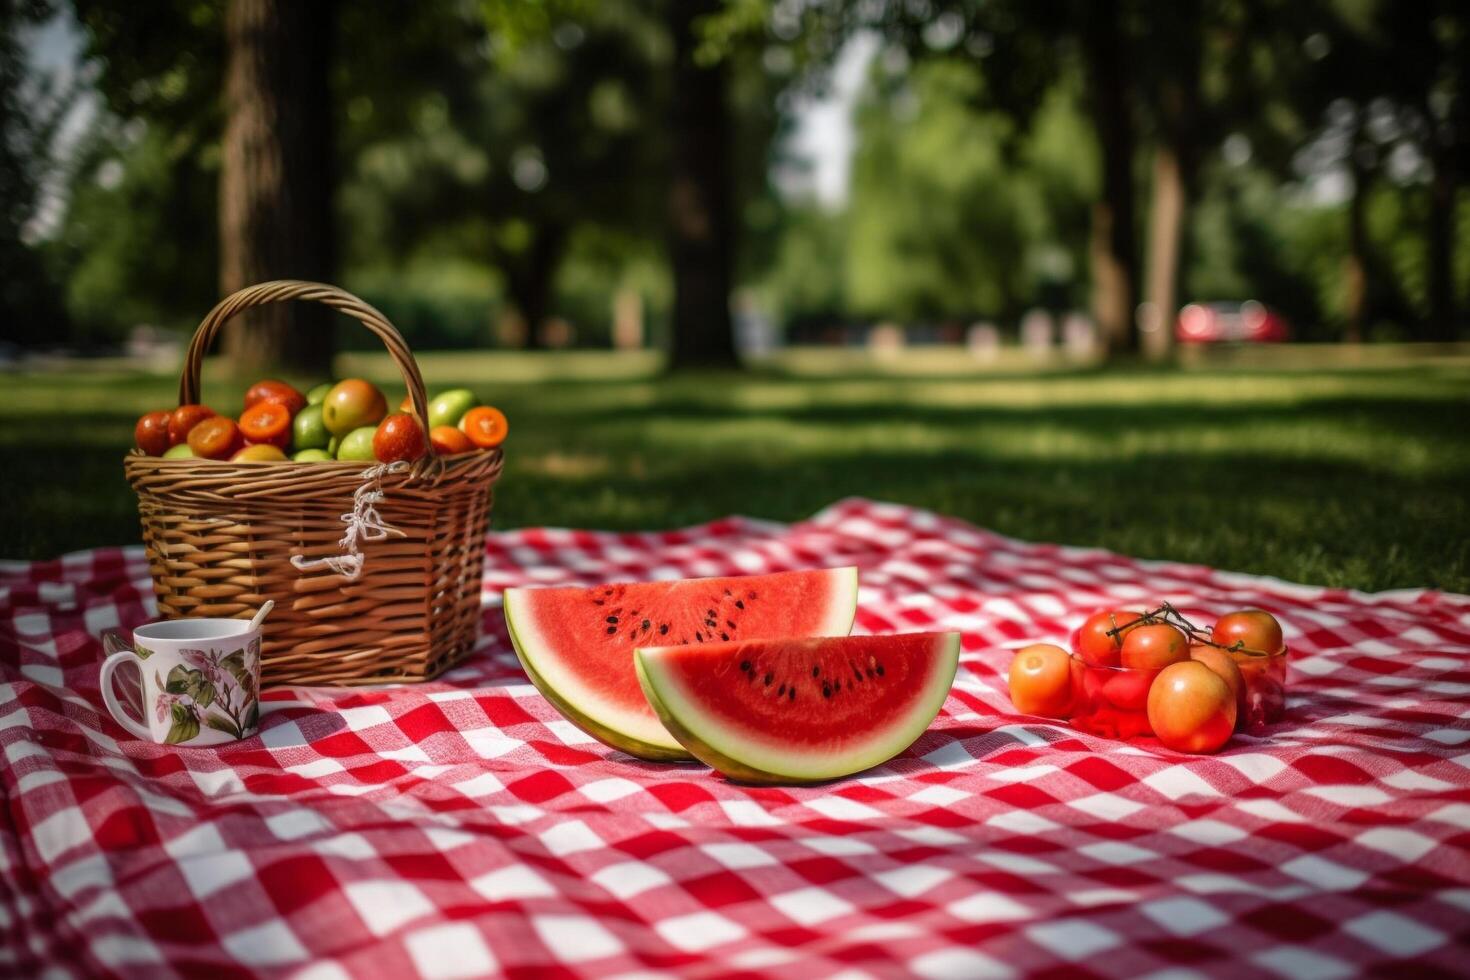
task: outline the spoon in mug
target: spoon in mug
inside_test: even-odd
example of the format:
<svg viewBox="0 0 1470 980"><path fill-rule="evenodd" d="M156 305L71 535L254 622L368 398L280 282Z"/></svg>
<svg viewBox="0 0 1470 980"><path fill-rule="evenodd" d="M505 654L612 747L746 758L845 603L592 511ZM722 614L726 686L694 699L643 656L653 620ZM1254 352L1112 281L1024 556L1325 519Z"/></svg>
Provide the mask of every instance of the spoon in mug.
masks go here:
<svg viewBox="0 0 1470 980"><path fill-rule="evenodd" d="M267 599L260 608L250 622L248 627L248 631L252 631L258 629L261 625L266 617L274 607L274 600Z"/></svg>

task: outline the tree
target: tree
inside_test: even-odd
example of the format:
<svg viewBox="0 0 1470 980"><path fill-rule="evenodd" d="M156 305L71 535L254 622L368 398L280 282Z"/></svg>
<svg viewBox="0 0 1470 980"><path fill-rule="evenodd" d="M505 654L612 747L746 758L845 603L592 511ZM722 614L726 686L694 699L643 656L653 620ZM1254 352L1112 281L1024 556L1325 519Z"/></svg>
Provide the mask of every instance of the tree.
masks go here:
<svg viewBox="0 0 1470 980"><path fill-rule="evenodd" d="M697 58L700 41L697 31L700 19L718 11L718 0L667 0L667 24L673 43L671 134L672 140L667 203L670 260L674 276L671 365L676 368L695 366L729 367L737 364L729 304L734 258L734 224L731 175L729 171L731 123L725 84L725 60Z"/></svg>
<svg viewBox="0 0 1470 980"><path fill-rule="evenodd" d="M331 281L334 269L333 182L333 113L329 83L333 4L327 0L300 3L289 0L230 0L226 15L225 122L220 180L221 288L225 294L260 281L286 278ZM329 374L333 345L331 311L318 304L272 304L236 317L228 325L223 349L241 376L256 376L277 366L303 374Z"/></svg>
<svg viewBox="0 0 1470 980"><path fill-rule="evenodd" d="M39 252L28 239L27 226L35 214L40 194L38 178L50 161L51 142L69 98L62 92L37 93L26 90L26 65L20 37L21 30L40 21L51 12L46 3L0 0L0 270L0 322L6 323L6 339L36 345L65 335L65 314L57 288ZM33 109L38 103L50 107L38 115Z"/></svg>

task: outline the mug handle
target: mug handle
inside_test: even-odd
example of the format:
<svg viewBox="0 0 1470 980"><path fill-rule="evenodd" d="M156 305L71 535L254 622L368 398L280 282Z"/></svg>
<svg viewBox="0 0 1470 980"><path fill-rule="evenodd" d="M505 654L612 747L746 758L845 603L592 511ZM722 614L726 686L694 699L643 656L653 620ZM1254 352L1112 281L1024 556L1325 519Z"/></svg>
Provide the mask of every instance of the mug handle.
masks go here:
<svg viewBox="0 0 1470 980"><path fill-rule="evenodd" d="M131 717L124 709L113 690L112 676L116 669L123 664L130 662L136 665L141 676L143 669L143 661L130 649L119 649L108 657L102 664L99 678L103 700L114 719L127 730L139 738L153 740L152 732L146 725Z"/></svg>

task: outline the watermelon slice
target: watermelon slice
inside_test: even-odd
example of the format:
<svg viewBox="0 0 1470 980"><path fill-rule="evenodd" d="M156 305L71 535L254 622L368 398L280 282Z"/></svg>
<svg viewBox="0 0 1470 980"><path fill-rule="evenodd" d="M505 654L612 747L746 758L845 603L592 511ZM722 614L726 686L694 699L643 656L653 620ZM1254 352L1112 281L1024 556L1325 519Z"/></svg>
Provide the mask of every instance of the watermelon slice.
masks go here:
<svg viewBox="0 0 1470 980"><path fill-rule="evenodd" d="M632 650L638 645L687 644L691 649L730 640L847 635L856 613L857 569L847 567L754 576L603 585L591 588L509 589L504 594L504 610L510 636L523 668L541 693L574 724L608 745L644 759L689 759L688 753L660 723L644 697L634 669Z"/></svg>
<svg viewBox="0 0 1470 980"><path fill-rule="evenodd" d="M636 649L635 662L642 689L666 728L697 758L732 778L752 782L781 783L822 781L861 771L888 760L912 744L935 719L951 687L957 668L960 643L957 633L922 633L902 635L759 641Z"/></svg>

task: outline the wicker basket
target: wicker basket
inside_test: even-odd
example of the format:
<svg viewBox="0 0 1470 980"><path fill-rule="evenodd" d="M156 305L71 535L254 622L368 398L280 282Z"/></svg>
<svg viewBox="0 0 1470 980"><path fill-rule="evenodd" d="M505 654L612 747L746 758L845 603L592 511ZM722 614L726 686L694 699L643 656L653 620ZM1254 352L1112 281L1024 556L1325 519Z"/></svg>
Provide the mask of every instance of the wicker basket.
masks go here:
<svg viewBox="0 0 1470 980"><path fill-rule="evenodd" d="M267 598L277 603L264 628L262 684L357 684L427 680L467 654L475 643L480 614L481 575L491 490L504 462L501 449L437 458L431 447L423 458L374 475L361 462L251 463L149 457L136 451L125 458L126 476L138 495L143 535L160 613L164 618L211 617L249 618ZM318 301L359 320L382 341L403 375L416 416L427 419L425 385L403 337L377 309L335 286L300 281L276 281L248 287L222 300L202 322L190 343L179 389L179 404L199 402L201 360L221 327L232 316L251 307L292 299ZM343 554L345 521L355 506L387 534L360 543L361 567L356 577L322 561ZM363 495L381 489L381 499Z"/></svg>

